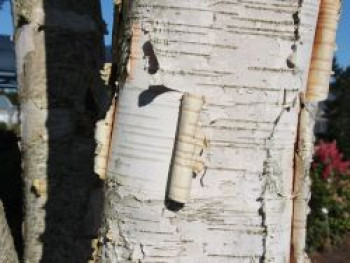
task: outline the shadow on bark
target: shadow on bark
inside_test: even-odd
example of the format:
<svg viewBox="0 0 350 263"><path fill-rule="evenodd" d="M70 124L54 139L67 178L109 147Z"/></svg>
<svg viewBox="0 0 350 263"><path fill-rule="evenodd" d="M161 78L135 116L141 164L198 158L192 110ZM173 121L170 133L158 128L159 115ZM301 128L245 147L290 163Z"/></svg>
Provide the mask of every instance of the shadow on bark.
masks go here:
<svg viewBox="0 0 350 263"><path fill-rule="evenodd" d="M159 69L159 63L152 44L150 41L148 41L144 43L142 49L143 49L144 57L145 58L147 59L148 63L147 70L150 75L152 75L156 74Z"/></svg>
<svg viewBox="0 0 350 263"><path fill-rule="evenodd" d="M19 258L22 258L23 254L23 241L21 229L23 218L23 194L22 192L23 186L21 178L21 155L18 146L18 138L15 132L2 129L0 129L0 165L1 169L0 184L0 200L2 200L6 214L6 219L10 229Z"/></svg>
<svg viewBox="0 0 350 263"><path fill-rule="evenodd" d="M138 105L139 107L143 107L153 102L156 97L166 92L173 91L175 91L163 85L152 85L154 86L149 86L149 88L148 89L141 92L138 99Z"/></svg>
<svg viewBox="0 0 350 263"><path fill-rule="evenodd" d="M163 85L150 85L148 89L141 92L138 99L138 106L141 107L147 106L149 104L153 102L156 97L166 92L171 91L176 91ZM147 41L142 45L143 55L147 62L145 66L145 70L147 70L148 74L153 75L157 73L159 69L159 63L152 44L150 41Z"/></svg>
<svg viewBox="0 0 350 263"><path fill-rule="evenodd" d="M94 161L96 145L94 137L95 123L104 116L108 108L109 99L99 72L103 67L104 61L104 46L103 42L104 24L101 18L100 1L73 1L65 0L63 1L44 1L46 18L45 25L42 29L45 33L46 70L48 107L48 117L46 123L48 134L47 191L48 199L45 206L46 215L45 220L45 231L41 237L43 244L43 254L41 262L87 262L92 255L91 240L97 238L98 230L100 226L103 203L103 183L94 172ZM67 17L59 14L69 15L82 21L80 25ZM89 27L89 22L93 27Z"/></svg>

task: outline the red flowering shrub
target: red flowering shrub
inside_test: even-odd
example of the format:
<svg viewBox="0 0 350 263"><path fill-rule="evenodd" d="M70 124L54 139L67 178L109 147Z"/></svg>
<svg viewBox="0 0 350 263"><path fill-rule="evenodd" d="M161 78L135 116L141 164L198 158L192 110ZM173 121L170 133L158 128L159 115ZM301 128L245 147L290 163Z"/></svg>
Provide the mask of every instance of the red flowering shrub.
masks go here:
<svg viewBox="0 0 350 263"><path fill-rule="evenodd" d="M338 149L335 141L331 143L326 143L321 141L321 143L315 147L315 161L313 164L313 168L315 169L317 165L322 165L323 167L322 175L324 179L328 178L332 175L349 175L350 161L343 161L343 154L340 153Z"/></svg>
<svg viewBox="0 0 350 263"><path fill-rule="evenodd" d="M350 232L350 161L343 160L343 156L337 148L336 142L329 143L321 142L315 147L315 152L314 161L312 165L310 176L312 180L311 193L311 199L309 203L311 211L308 217L307 242L309 251L321 250L326 247L339 244L345 235Z"/></svg>

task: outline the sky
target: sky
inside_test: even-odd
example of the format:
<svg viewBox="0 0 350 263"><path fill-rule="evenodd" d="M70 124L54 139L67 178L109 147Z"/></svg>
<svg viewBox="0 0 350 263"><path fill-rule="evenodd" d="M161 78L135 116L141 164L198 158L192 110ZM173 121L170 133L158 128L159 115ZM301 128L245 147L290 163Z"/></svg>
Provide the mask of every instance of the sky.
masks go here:
<svg viewBox="0 0 350 263"><path fill-rule="evenodd" d="M336 54L337 59L340 65L344 67L350 66L350 1L348 0L343 1L343 6L341 18L339 28L337 34L337 44L338 48ZM107 24L109 34L105 36L105 41L106 45L111 45L111 37L113 14L113 0L101 0L102 6L102 11L104 19ZM0 34L12 35L12 27L10 7L9 1L6 1L3 7L0 11Z"/></svg>

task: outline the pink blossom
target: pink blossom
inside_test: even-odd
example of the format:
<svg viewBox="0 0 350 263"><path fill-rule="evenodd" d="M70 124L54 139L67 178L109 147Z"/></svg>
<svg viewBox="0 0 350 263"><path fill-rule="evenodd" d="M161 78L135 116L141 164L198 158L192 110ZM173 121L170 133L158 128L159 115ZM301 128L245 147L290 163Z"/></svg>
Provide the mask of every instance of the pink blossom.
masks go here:
<svg viewBox="0 0 350 263"><path fill-rule="evenodd" d="M349 174L350 161L343 161L343 154L341 154L337 148L336 142L328 143L321 141L315 148L315 160L312 165L312 169L316 169L319 163L322 164L323 169L322 171L322 175L324 179L328 178L333 174Z"/></svg>

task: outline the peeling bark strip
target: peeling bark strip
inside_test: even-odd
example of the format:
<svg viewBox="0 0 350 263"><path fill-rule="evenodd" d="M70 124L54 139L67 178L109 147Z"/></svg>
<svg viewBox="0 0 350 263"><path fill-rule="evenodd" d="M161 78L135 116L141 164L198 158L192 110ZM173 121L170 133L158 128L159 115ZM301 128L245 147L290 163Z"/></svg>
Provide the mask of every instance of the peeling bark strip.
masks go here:
<svg viewBox="0 0 350 263"><path fill-rule="evenodd" d="M297 147L295 155L295 160L294 197L295 197L294 202L292 242L293 261L291 262L300 263L308 262L308 258L305 251L307 218L309 211L308 205L311 195L310 189L311 183L309 174L310 172L310 167L312 160L314 145L314 136L313 129L315 122L315 118L317 110L317 106L318 102L312 102L304 103L304 99L302 97L302 105L300 114Z"/></svg>
<svg viewBox="0 0 350 263"><path fill-rule="evenodd" d="M115 110L116 106L115 98L113 98L109 109L104 119L100 121L96 124L95 134L95 138L97 145L95 153L96 153L94 168L95 173L99 176L99 178L103 180L106 179L106 174L108 159L110 148L111 140L113 125L113 121L115 114Z"/></svg>
<svg viewBox="0 0 350 263"><path fill-rule="evenodd" d="M4 209L1 199L0 201L0 262L3 263L17 263L18 259L13 240L10 230L7 223Z"/></svg>
<svg viewBox="0 0 350 263"><path fill-rule="evenodd" d="M307 215L309 211L308 203L311 196L310 187L311 182L309 176L313 153L314 145L314 132L315 118L318 107L318 102L327 98L334 51L336 31L339 18L340 4L340 0L321 0L320 3L318 20L309 72L306 96L304 97L305 92L301 94L301 106L297 144L295 156L294 197L295 195L294 204L292 238L292 261L298 263L303 263L307 261L307 256L305 252L306 231Z"/></svg>
<svg viewBox="0 0 350 263"><path fill-rule="evenodd" d="M104 180L106 177L106 173L107 165L112 133L114 116L115 114L115 98L113 98L109 109L104 119L101 120L96 123L95 134L95 139L97 144L95 154L96 152L94 167L94 172L98 175L100 179ZM101 72L102 78L107 86L110 80L111 64L105 64L104 70Z"/></svg>
<svg viewBox="0 0 350 263"><path fill-rule="evenodd" d="M200 128L198 123L201 110L204 102L204 98L200 96L196 96L188 93L184 93L181 103L181 109L177 139L175 146L174 161L173 159L170 175L169 191L168 196L171 200L181 203L185 203L189 200L193 176L196 162L199 156L197 147L197 133Z"/></svg>
<svg viewBox="0 0 350 263"><path fill-rule="evenodd" d="M104 233L104 237L101 243L101 262L262 262L289 262L290 254L292 211L293 163L299 111L299 104L294 102L301 91L305 92L318 10L318 0L266 0L260 1L176 0L136 0L123 19L129 20L132 33L130 54L132 77L128 78L120 92L116 122L113 132L111 152L107 170ZM194 178L192 182L191 198L184 208L177 212L168 211L164 205L165 193L177 127L181 97L183 93L197 94L206 98L206 105L199 116L204 135L211 143L204 156L208 160L205 178ZM296 58L291 69L289 61L291 52ZM299 20L294 19L296 13L301 16Z"/></svg>
<svg viewBox="0 0 350 263"><path fill-rule="evenodd" d="M112 133L116 111L116 100L113 87L122 88L127 74L127 64L129 59L131 31L130 28L129 20L126 15L129 10L132 3L129 1L116 0L115 3L114 22L113 29L113 48L112 52L113 54L112 65L105 65L105 69L101 73L106 86L110 87L110 93L113 98L108 111L104 119L99 121L96 125L95 134L95 139L97 143L94 170L99 177L101 179L105 180L109 154L112 138Z"/></svg>
<svg viewBox="0 0 350 263"><path fill-rule="evenodd" d="M308 86L306 96L306 101L318 102L326 99L328 95L330 78L332 69L332 63L335 49L336 31L337 30L340 12L341 0L321 0L320 10L318 20L314 45L308 82Z"/></svg>

